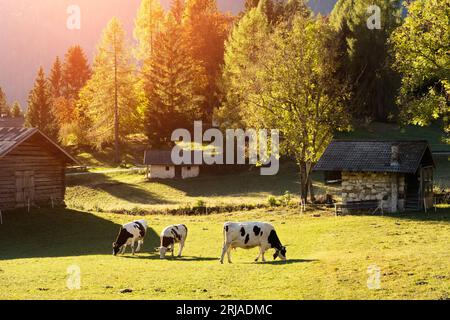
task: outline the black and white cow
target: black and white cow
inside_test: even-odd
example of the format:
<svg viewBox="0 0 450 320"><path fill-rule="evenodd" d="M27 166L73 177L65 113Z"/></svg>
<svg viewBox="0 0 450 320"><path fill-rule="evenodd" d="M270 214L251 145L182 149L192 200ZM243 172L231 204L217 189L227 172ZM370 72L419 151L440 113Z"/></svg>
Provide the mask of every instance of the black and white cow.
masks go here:
<svg viewBox="0 0 450 320"><path fill-rule="evenodd" d="M180 243L180 247L178 257L181 257L182 253L184 247L188 232L187 225L181 224L179 225L174 225L170 226L163 230L160 237L161 241L159 249L161 259L165 259L166 252L171 251L174 257L174 247L176 243Z"/></svg>
<svg viewBox="0 0 450 320"><path fill-rule="evenodd" d="M147 230L147 222L144 220L139 220L131 223L126 224L122 226L120 230L116 240L113 244L113 255L115 256L120 253L124 254L128 245L130 245L132 250L133 256L137 252L139 252L144 242L144 240ZM135 251L135 247L134 249L136 241L138 245Z"/></svg>
<svg viewBox="0 0 450 320"><path fill-rule="evenodd" d="M240 248L249 249L259 247L260 252L255 261L258 261L261 256L264 263L265 259L264 255L267 250L271 249L275 249L275 253L273 257L275 259L279 257L286 262L286 248L282 245L274 228L271 224L259 222L236 223L228 222L224 226L224 244L222 254L220 261L223 264L225 254L227 254L229 263L231 263L231 249Z"/></svg>

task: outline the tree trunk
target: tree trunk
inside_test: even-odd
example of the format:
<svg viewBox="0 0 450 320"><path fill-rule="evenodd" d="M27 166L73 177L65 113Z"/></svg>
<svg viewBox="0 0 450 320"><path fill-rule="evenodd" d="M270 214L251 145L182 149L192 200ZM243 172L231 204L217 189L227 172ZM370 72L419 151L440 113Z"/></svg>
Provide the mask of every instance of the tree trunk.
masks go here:
<svg viewBox="0 0 450 320"><path fill-rule="evenodd" d="M114 37L114 71L114 125L115 147L115 163L118 164L120 163L119 137L119 121L118 100L118 85L117 72L118 74L117 67L117 56L116 39L114 34Z"/></svg>
<svg viewBox="0 0 450 320"><path fill-rule="evenodd" d="M301 161L299 166L300 172L300 195L302 203L305 204L307 203L308 189L309 186L308 183L307 171L306 164L305 162Z"/></svg>

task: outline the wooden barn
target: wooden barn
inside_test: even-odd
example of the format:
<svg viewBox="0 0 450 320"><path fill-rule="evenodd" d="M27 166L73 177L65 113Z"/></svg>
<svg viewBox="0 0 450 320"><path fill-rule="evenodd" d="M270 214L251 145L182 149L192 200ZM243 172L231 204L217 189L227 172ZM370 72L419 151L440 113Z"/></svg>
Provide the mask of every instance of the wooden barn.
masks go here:
<svg viewBox="0 0 450 320"><path fill-rule="evenodd" d="M67 165L77 164L77 162L74 158L47 137L37 129L29 128L12 128L0 127L0 210L6 210L23 207L60 205L64 203L65 191L65 169Z"/></svg>
<svg viewBox="0 0 450 320"><path fill-rule="evenodd" d="M433 176L435 165L429 145L427 141L360 141L337 140L332 142L316 165L314 170L323 172L333 180L342 180L342 200L344 206L351 207L351 203L366 207L372 203L377 203L376 208L390 212L409 210L414 211L433 207Z"/></svg>
<svg viewBox="0 0 450 320"><path fill-rule="evenodd" d="M177 165L173 163L171 156L171 151L151 150L145 151L144 159L144 163L147 167L147 179L187 179L191 178L198 177L200 173L200 165Z"/></svg>

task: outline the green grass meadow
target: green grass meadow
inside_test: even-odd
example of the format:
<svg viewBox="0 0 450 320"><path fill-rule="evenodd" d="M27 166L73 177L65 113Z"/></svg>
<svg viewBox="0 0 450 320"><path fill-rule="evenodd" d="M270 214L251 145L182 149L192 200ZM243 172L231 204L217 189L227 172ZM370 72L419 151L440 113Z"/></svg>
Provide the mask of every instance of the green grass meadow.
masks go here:
<svg viewBox="0 0 450 320"><path fill-rule="evenodd" d="M396 214L385 216L361 215L335 217L332 210L310 210L302 215L295 206L299 188L297 169L294 164L284 163L278 176L261 177L258 170L226 175L202 175L198 178L182 181L147 181L142 172L113 172L82 175L67 176L66 209L32 209L30 213L15 211L3 213L3 223L0 227L0 299L254 299L258 300L271 299L450 299L450 209L440 208L437 212ZM288 263L271 261L272 252L266 253L267 263L254 263L259 249L237 250L232 253L234 263L221 265L219 259L223 242L223 223L227 221L264 221L273 223L287 251ZM112 257L112 244L122 224L145 217L150 227L142 252L133 257L129 252L124 256ZM159 246L159 234L167 225L183 223L189 227L189 233L183 258L160 260L154 248ZM228 213L186 216L165 214L168 210L193 206L201 200L208 207L253 205L266 207L253 210L237 210ZM450 188L450 163L448 155L435 156L437 166L435 181L437 188ZM268 196L283 196L287 190L293 195L293 208L268 208ZM339 195L339 186L323 184L321 174L314 174L316 195L328 193ZM67 285L72 278L70 266L75 266L81 270L81 289L71 291ZM109 168L100 158L87 153L85 157L98 167ZM384 128L375 126L372 133L375 137ZM146 215L127 215L123 213L138 213ZM438 139L430 130L428 136ZM390 129L397 134L399 129Z"/></svg>
<svg viewBox="0 0 450 320"><path fill-rule="evenodd" d="M450 211L441 210L437 213L393 216L347 216L336 218L326 211L301 215L294 209L261 210L206 216L178 216L156 215L145 217L151 226L142 252L134 257L129 254L114 258L111 253L111 244L119 229L119 225L133 219L129 216L106 214L96 214L71 210L54 209L30 212L9 212L4 217L4 225L0 226L0 299L302 299L450 299L450 293ZM274 224L284 245L288 245L288 262L253 263L257 249L232 252L233 264L220 265L219 260L223 240L222 224L229 220L243 221L264 220ZM173 223L186 223L190 229L183 259L160 260L154 249L158 244L158 234L166 226ZM81 290L67 289L68 268L74 264L81 269ZM368 289L368 269L374 266L380 269L380 289ZM121 293L126 289L131 289L130 293Z"/></svg>

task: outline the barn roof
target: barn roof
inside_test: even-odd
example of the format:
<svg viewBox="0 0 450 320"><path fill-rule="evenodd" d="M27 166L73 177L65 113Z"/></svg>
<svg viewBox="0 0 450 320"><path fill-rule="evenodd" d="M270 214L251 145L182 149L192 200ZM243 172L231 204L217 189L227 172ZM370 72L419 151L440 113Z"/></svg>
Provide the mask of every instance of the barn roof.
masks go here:
<svg viewBox="0 0 450 320"><path fill-rule="evenodd" d="M67 163L75 164L79 163L73 157L44 134L36 128L24 128L0 127L0 159L4 157L12 151L18 146L22 143L34 137L40 138L67 161Z"/></svg>
<svg viewBox="0 0 450 320"><path fill-rule="evenodd" d="M145 153L144 158L144 165L165 165L172 166L176 164L172 161L172 151L151 150L147 150ZM194 159L193 153L192 151L191 159Z"/></svg>
<svg viewBox="0 0 450 320"><path fill-rule="evenodd" d="M314 168L314 171L340 171L363 172L385 172L408 173L415 173L426 156L428 163L434 167L431 151L427 141L390 141L368 140L359 140L355 141L349 140L334 140L328 147ZM392 164L392 150L393 146L398 146L398 164Z"/></svg>
<svg viewBox="0 0 450 320"><path fill-rule="evenodd" d="M19 127L19 128L24 126L24 123L25 121L23 117L15 117L17 118L11 117L0 117L0 127Z"/></svg>

